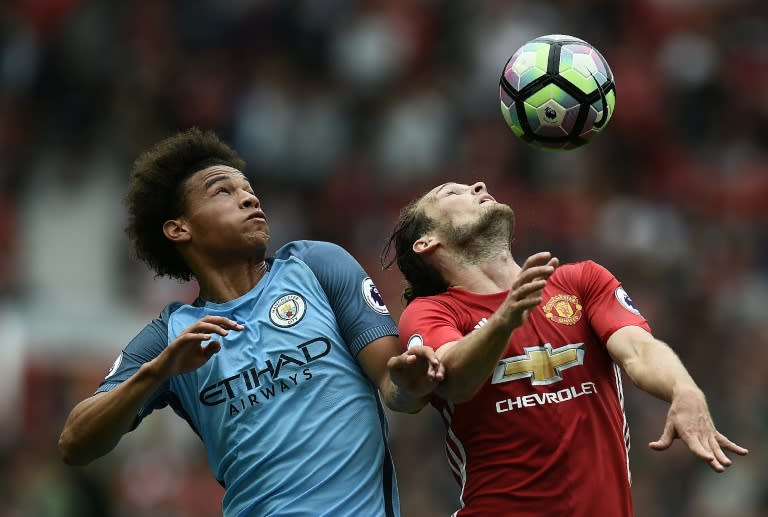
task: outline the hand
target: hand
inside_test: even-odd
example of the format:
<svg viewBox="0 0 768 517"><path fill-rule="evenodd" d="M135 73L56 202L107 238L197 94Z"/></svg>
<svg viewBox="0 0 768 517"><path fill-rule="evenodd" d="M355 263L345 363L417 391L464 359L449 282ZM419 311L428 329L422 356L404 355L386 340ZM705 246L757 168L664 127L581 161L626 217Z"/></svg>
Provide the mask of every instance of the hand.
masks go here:
<svg viewBox="0 0 768 517"><path fill-rule="evenodd" d="M548 252L540 252L528 257L522 267L503 305L505 309L504 314L511 328L516 328L525 322L531 310L541 303L543 290L549 277L553 274L559 263L558 259L554 257Z"/></svg>
<svg viewBox="0 0 768 517"><path fill-rule="evenodd" d="M664 430L659 440L649 443L649 447L659 451L666 450L676 438L682 439L694 454L708 463L714 471L720 473L733 463L725 454L723 449L727 450L742 456L748 454L748 450L732 442L715 428L703 394L699 391L689 391L673 398L667 417Z"/></svg>
<svg viewBox="0 0 768 517"><path fill-rule="evenodd" d="M156 368L160 374L169 377L194 370L206 363L210 358L221 349L221 343L217 341L210 341L204 348L201 343L211 339L212 335L217 334L221 336L227 336L230 330L242 330L244 326L223 316L206 316L187 328L154 360Z"/></svg>
<svg viewBox="0 0 768 517"><path fill-rule="evenodd" d="M432 392L437 384L444 379L444 367L437 357L433 349L427 346L413 346L399 356L394 356L387 361L387 366L392 382L401 389L410 393L416 397L422 397Z"/></svg>

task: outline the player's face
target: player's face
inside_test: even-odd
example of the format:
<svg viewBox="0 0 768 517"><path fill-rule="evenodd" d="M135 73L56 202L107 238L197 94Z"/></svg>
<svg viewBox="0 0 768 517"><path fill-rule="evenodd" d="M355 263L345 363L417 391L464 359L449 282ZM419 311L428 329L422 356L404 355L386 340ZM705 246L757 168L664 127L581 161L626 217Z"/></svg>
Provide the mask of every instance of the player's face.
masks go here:
<svg viewBox="0 0 768 517"><path fill-rule="evenodd" d="M497 202L488 192L484 183L478 182L471 185L447 183L435 188L424 197L426 215L437 223L437 231L444 245L456 249L461 249L472 243L480 243L486 247L502 246L507 248L514 229L514 213L508 205Z"/></svg>
<svg viewBox="0 0 768 517"><path fill-rule="evenodd" d="M229 166L215 165L194 173L185 182L184 217L189 227L193 245L202 251L234 253L250 256L255 252L264 253L269 237L269 228L259 200L256 196L247 178L239 171Z"/></svg>
<svg viewBox="0 0 768 517"><path fill-rule="evenodd" d="M460 227L473 224L495 206L499 205L489 193L484 182L479 182L469 185L449 182L438 186L427 194L424 199L426 203L425 209L428 216L434 220L452 227Z"/></svg>

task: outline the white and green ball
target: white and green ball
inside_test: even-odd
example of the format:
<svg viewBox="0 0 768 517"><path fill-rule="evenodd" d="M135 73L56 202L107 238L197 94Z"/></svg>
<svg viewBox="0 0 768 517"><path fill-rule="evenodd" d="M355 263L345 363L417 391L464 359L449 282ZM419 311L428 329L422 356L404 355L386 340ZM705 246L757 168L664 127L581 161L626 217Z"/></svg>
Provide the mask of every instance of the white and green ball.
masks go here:
<svg viewBox="0 0 768 517"><path fill-rule="evenodd" d="M606 61L596 48L581 39L564 35L548 35L533 39L518 49L507 62L501 75L499 92L502 113L505 120L516 136L538 148L554 150L572 149L585 144L596 134L604 129L613 114L616 101L616 91L613 75Z"/></svg>

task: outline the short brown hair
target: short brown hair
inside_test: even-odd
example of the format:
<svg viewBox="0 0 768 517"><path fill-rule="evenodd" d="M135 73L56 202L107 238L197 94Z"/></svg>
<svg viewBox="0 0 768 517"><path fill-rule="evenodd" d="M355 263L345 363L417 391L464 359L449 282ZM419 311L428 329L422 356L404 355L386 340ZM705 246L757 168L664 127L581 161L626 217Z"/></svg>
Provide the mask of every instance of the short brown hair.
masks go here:
<svg viewBox="0 0 768 517"><path fill-rule="evenodd" d="M160 141L138 157L133 165L127 193L124 200L128 211L128 222L125 231L132 243L136 257L147 264L159 276L166 276L183 280L190 280L193 274L171 241L166 238L163 232L163 223L184 214L184 194L183 185L186 179L194 173L214 165L227 165L243 172L245 163L234 150L220 140L214 132L191 128Z"/></svg>

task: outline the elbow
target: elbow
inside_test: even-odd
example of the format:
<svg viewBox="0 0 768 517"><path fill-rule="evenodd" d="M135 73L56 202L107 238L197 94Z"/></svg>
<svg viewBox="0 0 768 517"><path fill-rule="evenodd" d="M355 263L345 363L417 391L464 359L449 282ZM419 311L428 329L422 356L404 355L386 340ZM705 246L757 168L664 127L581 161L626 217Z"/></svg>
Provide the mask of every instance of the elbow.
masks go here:
<svg viewBox="0 0 768 517"><path fill-rule="evenodd" d="M488 375L479 374L473 371L470 367L446 357L441 359L445 368L443 381L437 387L435 391L440 397L449 402L456 404L464 403L473 399L480 390L488 378Z"/></svg>
<svg viewBox="0 0 768 517"><path fill-rule="evenodd" d="M463 403L468 402L473 399L479 389L473 390L458 390L451 393L449 395L446 399L455 404L459 404Z"/></svg>
<svg viewBox="0 0 768 517"><path fill-rule="evenodd" d="M92 459L85 456L82 452L83 448L79 446L77 441L66 428L59 437L58 442L58 447L60 458L66 465L73 466L80 466L88 464Z"/></svg>
<svg viewBox="0 0 768 517"><path fill-rule="evenodd" d="M69 437L66 430L60 434L58 441L58 449L61 460L66 464L71 466L78 465L76 454L74 452L74 447L72 441Z"/></svg>
<svg viewBox="0 0 768 517"><path fill-rule="evenodd" d="M427 403L419 401L408 405L403 405L393 404L387 403L387 408L394 412L400 413L411 414L416 414L420 412Z"/></svg>
<svg viewBox="0 0 768 517"><path fill-rule="evenodd" d="M463 381L454 377L451 379L446 371L446 380L436 389L436 393L445 400L455 404L460 404L472 400L480 389L482 385L475 385L475 383Z"/></svg>

